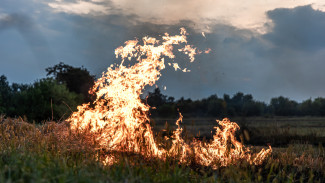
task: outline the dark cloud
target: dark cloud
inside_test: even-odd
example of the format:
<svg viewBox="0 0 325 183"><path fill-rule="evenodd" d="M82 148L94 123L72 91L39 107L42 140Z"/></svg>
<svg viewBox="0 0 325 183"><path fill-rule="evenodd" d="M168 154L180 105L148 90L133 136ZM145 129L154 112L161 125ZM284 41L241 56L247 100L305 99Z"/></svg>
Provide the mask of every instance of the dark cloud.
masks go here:
<svg viewBox="0 0 325 183"><path fill-rule="evenodd" d="M291 9L277 9L267 12L267 16L273 21L274 26L270 33L264 35L264 38L270 41L277 46L279 46L283 49L296 49L300 51L316 51L320 49L325 48L325 38L324 34L325 30L325 13L314 9L310 6L304 6L298 7Z"/></svg>
<svg viewBox="0 0 325 183"><path fill-rule="evenodd" d="M45 59L41 70L32 69L25 72L39 72L44 73L44 67L52 66L60 61L76 66L83 65L93 73L99 75L110 65L119 61L114 54L114 49L124 44L125 41L149 35L157 38L167 32L171 35L179 34L179 28L184 27L189 31L188 42L203 50L207 48L213 49L210 54L197 56L194 62L190 63L188 58L179 53L174 61L180 64L180 67L190 69L191 73L175 72L172 67L167 67L157 85L161 87L167 85L167 90L162 92L168 95L179 97L203 98L216 93L221 97L224 93L233 94L239 91L252 94L255 98L269 102L270 98L282 95L297 100L302 100L310 97L325 96L325 89L323 81L325 74L322 70L325 66L322 60L325 56L325 37L321 35L325 28L325 13L315 10L309 6L290 9L276 9L266 13L273 23L269 33L262 35L248 29L241 29L228 25L215 23L209 26L210 32L206 32L204 38L196 26L194 21L184 20L171 24L144 22L138 16L131 14L114 12L108 15L97 15L81 16L73 14L63 13L50 14L41 21L41 25L47 27L46 31L40 30L34 19L24 14L11 14L0 20L0 30L14 30L19 32L27 42L33 52L39 60ZM54 62L46 58L48 46L52 48L55 58ZM37 49L45 49L44 52Z"/></svg>
<svg viewBox="0 0 325 183"><path fill-rule="evenodd" d="M266 60L269 64L269 71L264 73L265 83L263 86L265 95L273 96L284 95L298 100L302 100L311 97L325 96L324 81L321 79L325 77L325 73L322 71L325 66L325 62L322 62L325 51L325 38L323 34L325 31L325 13L314 9L310 6L303 6L290 9L277 9L267 12L268 17L273 21L273 28L261 38L267 41L268 49L258 50L255 51L261 59Z"/></svg>
<svg viewBox="0 0 325 183"><path fill-rule="evenodd" d="M32 21L27 17L23 15L19 14L10 14L12 15L7 15L0 19L0 30L2 30L10 28L16 28L21 31L24 32L30 30L28 29L32 29L33 25Z"/></svg>

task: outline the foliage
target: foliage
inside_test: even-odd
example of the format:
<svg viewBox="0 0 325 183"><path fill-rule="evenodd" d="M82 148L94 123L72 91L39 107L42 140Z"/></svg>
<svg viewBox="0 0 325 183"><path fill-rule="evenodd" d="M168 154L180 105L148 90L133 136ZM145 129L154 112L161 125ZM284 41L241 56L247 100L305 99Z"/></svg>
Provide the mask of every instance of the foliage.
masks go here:
<svg viewBox="0 0 325 183"><path fill-rule="evenodd" d="M325 116L325 98L319 98L321 97L317 98L314 101L310 99L306 100L300 104L299 109L300 110L302 115L306 115L321 116Z"/></svg>
<svg viewBox="0 0 325 183"><path fill-rule="evenodd" d="M74 92L78 94L82 94L84 96L85 102L90 102L91 100L91 96L88 92L92 87L94 84L95 76L91 75L90 74L88 70L83 67L79 68L70 66L61 62L60 63L51 67L46 68L47 74L47 76L52 76L61 84L66 84L66 85L69 90L69 91Z"/></svg>
<svg viewBox="0 0 325 183"><path fill-rule="evenodd" d="M251 95L245 95L239 92L240 93L235 94L232 98L228 95L224 95L224 97L220 98L216 95L211 95L210 97L199 100L184 99L183 97L178 100L174 102L173 98L163 95L159 89L160 88L156 88L153 93L149 92L147 99L147 103L151 106L155 107L156 109L151 110L151 115L154 117L177 117L177 109L181 112L184 117L217 117L242 116L260 116L265 114L267 109L267 105L263 102L255 101Z"/></svg>
<svg viewBox="0 0 325 183"><path fill-rule="evenodd" d="M199 100L184 99L183 97L175 101L173 97L169 97L162 94L159 88L155 88L154 92L149 92L146 102L155 109L150 110L152 117L177 117L177 111L179 110L184 117L215 117L219 118L239 116L243 117L256 116L325 116L325 98L319 97L313 100L309 99L299 103L283 96L272 98L269 104L255 100L251 94L244 94L240 92L237 93L231 97L226 94L221 98L215 94L203 99Z"/></svg>
<svg viewBox="0 0 325 183"><path fill-rule="evenodd" d="M0 77L0 114L6 112L6 109L8 109L11 101L10 101L12 93L11 94L11 89L8 81L7 80L6 76L2 75Z"/></svg>
<svg viewBox="0 0 325 183"><path fill-rule="evenodd" d="M208 167L204 167L193 164L188 166L179 164L172 159L168 159L165 161L157 159L145 159L136 154L126 154L120 153L121 158L116 164L109 166L101 163L101 155L109 153L102 149L98 149L95 141L90 134L81 134L70 131L68 123L49 123L39 126L27 123L20 119L12 119L0 117L0 142L0 165L0 182L325 182L325 168L324 151L323 147L314 147L306 145L291 145L287 148L274 148L272 155L266 162L258 166L250 165L244 162L239 162L235 165L221 168L214 170Z"/></svg>
<svg viewBox="0 0 325 183"><path fill-rule="evenodd" d="M77 105L82 101L81 96L71 92L63 85L57 84L55 80L51 79L43 79L36 82L25 90L18 93L14 100L17 100L13 103L20 105L16 107L15 113L20 116L26 115L28 119L39 121L46 119L59 120L69 116L72 111L76 109Z"/></svg>
<svg viewBox="0 0 325 183"><path fill-rule="evenodd" d="M281 116L291 116L297 114L297 111L298 103L294 101L290 100L287 98L281 96L277 98L272 98L270 104L271 111L276 115Z"/></svg>
<svg viewBox="0 0 325 183"><path fill-rule="evenodd" d="M54 119L58 120L68 116L71 112L69 107L73 110L80 104L92 101L92 95L87 92L94 85L94 76L90 74L88 70L83 67L73 67L62 62L46 69L48 76L52 76L53 80L42 79L30 85L26 84L9 83L4 75L0 76L0 114L5 114L12 117L17 116L26 116L30 120L40 121L41 120L52 119L52 111ZM259 116L325 116L325 98L320 97L313 99L308 99L299 103L286 97L280 96L271 99L269 104L255 100L251 94L244 94L239 92L232 96L225 94L222 98L215 94L203 99L199 100L186 99L183 97L177 100L173 97L167 96L161 93L160 89L156 88L154 91L149 93L145 101L152 107L150 111L151 117L176 118L180 111L185 118L200 117L211 117L218 118L242 116L240 117Z"/></svg>
<svg viewBox="0 0 325 183"><path fill-rule="evenodd" d="M28 120L33 121L40 122L43 120L59 120L69 116L72 111L76 109L77 105L82 104L82 98L81 96L69 91L66 86L62 84L58 84L55 80L49 78L40 80L31 85L16 84L14 83L10 86L5 77L1 75L0 86L1 84L0 93L0 113L5 114L12 117L17 116L25 116Z"/></svg>

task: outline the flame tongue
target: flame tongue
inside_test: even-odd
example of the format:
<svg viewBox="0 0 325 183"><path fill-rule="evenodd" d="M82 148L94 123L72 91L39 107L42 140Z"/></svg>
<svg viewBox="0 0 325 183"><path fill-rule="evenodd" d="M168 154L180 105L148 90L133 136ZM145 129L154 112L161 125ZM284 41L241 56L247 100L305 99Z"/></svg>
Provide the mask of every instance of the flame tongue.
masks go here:
<svg viewBox="0 0 325 183"><path fill-rule="evenodd" d="M180 35L170 36L167 33L163 36L161 41L151 37L143 37L143 45L139 45L139 40L131 40L126 42L124 47L120 47L115 50L116 57L121 57L122 61L120 65L109 67L97 81L90 92L96 94L96 99L92 108L88 103L78 107L78 111L74 113L68 120L71 124L72 130L89 130L95 134L101 146L112 151L117 151L139 153L146 156L152 156L160 158L164 158L168 156L180 157L180 162L188 162L189 157L195 157L196 163L209 166L216 161L220 161L224 166L230 163L233 159L246 158L251 158L249 153L247 156L248 150L243 149L243 145L234 139L234 131L239 128L237 124L224 120L219 123L223 129L217 128L216 134L211 144L195 141L188 145L181 137L182 130L179 125L182 117L177 121L178 129L174 131L172 145L170 150L159 148L155 142L153 133L149 122L148 113L150 106L141 102L140 96L143 90L146 85L154 85L161 75L160 71L165 68L164 57L174 58L173 49L174 44L186 43L184 48L177 50L189 55L191 62L194 61L194 57L197 52L195 48L187 44L186 35L186 31L182 27ZM257 160L253 161L261 161L270 151L264 150L262 155L256 156ZM136 63L128 67L124 65L126 60L136 59ZM111 157L107 157L106 160L110 165L115 159ZM229 148L228 142L231 142L234 148ZM186 73L186 68L182 70Z"/></svg>
<svg viewBox="0 0 325 183"><path fill-rule="evenodd" d="M153 154L159 156L163 154L165 150L159 150L154 140L152 132L147 114L150 106L146 105L141 102L140 95L146 85L153 85L159 79L161 70L165 68L164 57L174 58L173 49L172 45L186 42L185 29L182 28L181 35L173 36L166 34L163 38L162 44L158 45L159 41L154 38L148 37L143 38L143 45L139 45L137 40L133 40L125 42L125 46L117 48L115 51L116 56L122 58L122 62L118 67L110 66L101 78L97 80L91 92L96 94L95 108L90 108L89 105L84 105L78 108L78 112L74 113L70 118L72 129L85 129L90 126L90 130L94 132L101 132L99 137L101 145L106 146L109 150L130 151L138 153L145 151L145 153ZM126 59L130 60L134 57L137 61L134 65L127 67L123 65ZM145 150L143 147L145 143Z"/></svg>

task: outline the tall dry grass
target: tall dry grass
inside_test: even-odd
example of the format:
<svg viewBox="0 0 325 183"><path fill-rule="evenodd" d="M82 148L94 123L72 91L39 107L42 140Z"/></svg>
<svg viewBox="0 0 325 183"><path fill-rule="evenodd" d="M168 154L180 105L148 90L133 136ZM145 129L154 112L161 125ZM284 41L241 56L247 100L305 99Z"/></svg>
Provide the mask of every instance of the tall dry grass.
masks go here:
<svg viewBox="0 0 325 183"><path fill-rule="evenodd" d="M325 171L324 148L321 146L316 147L311 145L294 144L286 148L274 148L272 155L266 162L259 166L250 165L244 162L239 162L233 165L213 170L209 167L205 167L193 164L189 165L183 165L178 163L173 159L168 159L164 161L157 159L147 159L136 154L129 154L114 152L109 152L105 149L99 148L94 135L88 132L72 132L67 122L48 122L42 125L30 124L19 118L12 119L1 116L0 121L0 182L325 182ZM101 158L108 154L120 155L119 162L110 166L106 166L101 163ZM252 149L258 151L260 147L256 147Z"/></svg>

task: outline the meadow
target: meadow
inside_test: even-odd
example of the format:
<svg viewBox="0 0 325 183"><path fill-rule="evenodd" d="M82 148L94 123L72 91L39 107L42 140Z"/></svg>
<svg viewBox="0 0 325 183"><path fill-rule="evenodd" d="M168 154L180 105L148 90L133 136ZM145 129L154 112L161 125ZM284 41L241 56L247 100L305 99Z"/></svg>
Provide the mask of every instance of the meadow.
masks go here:
<svg viewBox="0 0 325 183"><path fill-rule="evenodd" d="M300 144L325 145L325 117L291 117L275 116L273 117L234 117L229 120L236 122L241 128L238 132L239 137L244 143L254 145L265 145L269 143L273 146L287 147L288 144ZM213 129L217 124L215 118L188 118L183 120L183 126L186 132L193 135L198 138L204 138L211 139L213 134ZM157 132L163 129L167 126L172 129L176 128L175 123L176 119L169 119L158 118L154 119L153 118L154 128Z"/></svg>
<svg viewBox="0 0 325 183"><path fill-rule="evenodd" d="M324 137L323 126L325 118L286 118L282 117L266 118L245 118L232 119L232 121L238 120L242 130L238 132L237 137L243 141L246 145L251 147L253 151L257 151L269 143L273 148L272 154L260 165L252 165L242 161L237 162L232 165L214 170L210 167L193 164L182 164L175 158L168 158L164 161L159 159L147 158L137 154L111 152L99 147L91 133L84 132L76 133L69 130L69 124L65 122L47 122L41 125L28 123L20 118L6 118L2 116L0 120L0 182L325 182L325 162L324 157L325 153L322 142L318 140ZM196 136L208 141L210 132L216 124L213 119L185 119L182 125L185 130L184 135L187 139ZM171 118L170 124L166 126L166 119L154 119L153 124L158 141L160 136L174 128ZM120 156L119 161L111 165L102 164L102 157L106 154L114 154ZM274 138L284 138L286 134L288 138L286 143L277 143L268 140L277 140ZM166 130L161 132L161 128ZM263 139L259 141L255 139Z"/></svg>

